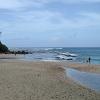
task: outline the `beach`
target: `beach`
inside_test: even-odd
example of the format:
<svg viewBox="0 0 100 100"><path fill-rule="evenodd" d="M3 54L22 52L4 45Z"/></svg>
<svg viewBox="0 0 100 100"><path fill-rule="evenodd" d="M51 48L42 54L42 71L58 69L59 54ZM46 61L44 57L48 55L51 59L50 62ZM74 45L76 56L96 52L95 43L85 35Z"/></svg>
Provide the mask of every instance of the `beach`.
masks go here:
<svg viewBox="0 0 100 100"><path fill-rule="evenodd" d="M0 99L3 100L99 100L100 98L100 93L96 92L92 90L82 86L76 83L68 77L65 75L65 71L63 68L66 64L62 62L54 62L36 61L28 61L14 60L11 59L7 60L1 60L0 63ZM91 68L84 65L84 69L83 67L79 65L77 68L82 71L82 70L86 71L94 72L100 73L100 72L96 71L96 68L91 70ZM78 64L77 65L73 63L69 63L66 65L72 68L75 68ZM97 70L99 69L97 66ZM89 70L86 70L86 68L88 69Z"/></svg>
<svg viewBox="0 0 100 100"><path fill-rule="evenodd" d="M100 9L100 0L0 0L0 100L100 100Z"/></svg>

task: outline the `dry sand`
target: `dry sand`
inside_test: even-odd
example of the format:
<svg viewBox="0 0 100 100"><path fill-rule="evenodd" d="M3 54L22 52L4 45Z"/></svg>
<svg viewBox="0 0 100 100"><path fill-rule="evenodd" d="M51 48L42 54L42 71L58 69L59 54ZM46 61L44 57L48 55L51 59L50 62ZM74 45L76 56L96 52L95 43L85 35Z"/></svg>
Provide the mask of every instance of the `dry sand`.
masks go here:
<svg viewBox="0 0 100 100"><path fill-rule="evenodd" d="M100 100L100 93L96 93L96 92L81 86L75 83L65 76L64 70L61 63L53 62L34 62L30 61L24 62L26 61L8 60L4 60L0 61L0 100Z"/></svg>

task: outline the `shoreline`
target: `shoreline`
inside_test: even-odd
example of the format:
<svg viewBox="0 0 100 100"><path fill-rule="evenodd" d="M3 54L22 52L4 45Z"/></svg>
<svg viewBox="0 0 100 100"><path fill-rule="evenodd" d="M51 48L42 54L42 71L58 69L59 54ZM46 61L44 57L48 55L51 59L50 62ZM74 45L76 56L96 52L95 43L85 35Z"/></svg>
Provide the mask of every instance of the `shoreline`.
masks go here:
<svg viewBox="0 0 100 100"><path fill-rule="evenodd" d="M100 64L89 64L85 63L75 62L71 61L73 62L69 61L55 60L30 60L23 58L26 56L22 54L13 55L15 54L0 54L0 60L15 60L29 62L53 62L58 63L67 68L71 68L81 71L95 73L100 73Z"/></svg>

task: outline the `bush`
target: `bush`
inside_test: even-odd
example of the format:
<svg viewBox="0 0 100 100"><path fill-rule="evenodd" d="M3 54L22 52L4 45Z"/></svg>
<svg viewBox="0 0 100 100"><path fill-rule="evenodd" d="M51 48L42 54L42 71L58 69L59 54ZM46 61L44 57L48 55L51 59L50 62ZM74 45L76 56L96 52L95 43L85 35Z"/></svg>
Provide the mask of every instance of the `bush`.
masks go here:
<svg viewBox="0 0 100 100"><path fill-rule="evenodd" d="M5 53L9 51L7 46L3 44L0 42L0 53Z"/></svg>

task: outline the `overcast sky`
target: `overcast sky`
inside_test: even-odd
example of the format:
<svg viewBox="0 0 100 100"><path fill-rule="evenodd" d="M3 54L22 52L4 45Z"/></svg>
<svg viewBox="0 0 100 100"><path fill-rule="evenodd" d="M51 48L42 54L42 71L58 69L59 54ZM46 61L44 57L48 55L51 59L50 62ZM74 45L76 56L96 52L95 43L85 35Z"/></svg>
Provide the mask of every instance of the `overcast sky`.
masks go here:
<svg viewBox="0 0 100 100"><path fill-rule="evenodd" d="M10 47L100 47L100 0L0 0L0 31L3 33L0 37L0 39Z"/></svg>

